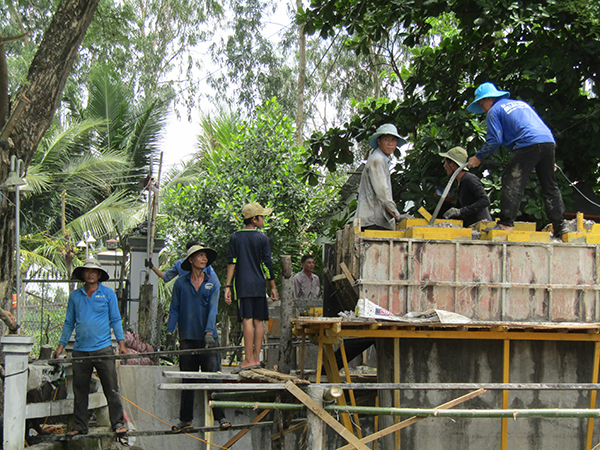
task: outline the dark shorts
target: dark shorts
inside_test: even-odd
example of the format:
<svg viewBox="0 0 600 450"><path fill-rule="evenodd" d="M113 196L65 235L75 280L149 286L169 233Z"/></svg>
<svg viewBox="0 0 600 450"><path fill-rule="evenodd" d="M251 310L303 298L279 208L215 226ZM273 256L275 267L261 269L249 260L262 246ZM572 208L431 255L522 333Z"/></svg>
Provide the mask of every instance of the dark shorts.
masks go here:
<svg viewBox="0 0 600 450"><path fill-rule="evenodd" d="M252 297L240 298L238 301L238 320L242 322L242 319L249 318L261 320L269 320L269 315L267 297Z"/></svg>

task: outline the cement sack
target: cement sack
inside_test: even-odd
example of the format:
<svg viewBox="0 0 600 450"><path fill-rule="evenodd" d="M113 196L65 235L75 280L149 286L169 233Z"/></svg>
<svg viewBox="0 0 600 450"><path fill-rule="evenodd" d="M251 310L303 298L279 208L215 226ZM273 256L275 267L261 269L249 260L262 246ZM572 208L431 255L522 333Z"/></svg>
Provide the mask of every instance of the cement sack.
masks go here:
<svg viewBox="0 0 600 450"><path fill-rule="evenodd" d="M447 324L466 323L471 322L471 319L463 315L447 311L435 309L431 309L423 312L410 312L403 316L404 321L414 323L443 323Z"/></svg>
<svg viewBox="0 0 600 450"><path fill-rule="evenodd" d="M402 318L395 315L389 311L379 306L372 302L367 299L359 299L355 311L356 317L361 318L375 319L380 320L399 321L403 321Z"/></svg>

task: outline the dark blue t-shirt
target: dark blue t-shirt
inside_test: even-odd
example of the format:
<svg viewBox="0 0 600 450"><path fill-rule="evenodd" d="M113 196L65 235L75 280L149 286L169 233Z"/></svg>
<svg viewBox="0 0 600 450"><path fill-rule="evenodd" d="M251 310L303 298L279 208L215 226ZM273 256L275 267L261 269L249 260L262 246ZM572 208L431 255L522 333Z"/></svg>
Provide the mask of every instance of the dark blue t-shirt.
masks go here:
<svg viewBox="0 0 600 450"><path fill-rule="evenodd" d="M234 282L235 290L235 294L237 298L255 297L266 297L266 288L265 277L270 280L274 279L272 267L272 261L269 241L266 235L257 229L243 229L230 236L228 263L236 265Z"/></svg>

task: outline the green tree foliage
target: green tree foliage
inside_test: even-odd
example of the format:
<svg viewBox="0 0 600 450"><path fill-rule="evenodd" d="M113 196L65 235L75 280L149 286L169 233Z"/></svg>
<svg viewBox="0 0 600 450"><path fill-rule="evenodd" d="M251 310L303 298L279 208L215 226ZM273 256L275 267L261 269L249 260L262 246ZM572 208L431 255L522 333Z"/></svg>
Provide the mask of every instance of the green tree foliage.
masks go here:
<svg viewBox="0 0 600 450"><path fill-rule="evenodd" d="M135 95L141 95L147 98L158 96L184 102L190 110L194 106L201 72L197 69L203 67L203 60L197 56L197 47L204 45L208 46L222 12L220 2L211 0L147 0L131 1L101 0L82 44L82 50L76 63L69 83L65 90L69 96L82 97L90 74L97 65L107 65L117 73L125 85L130 87ZM29 37L5 45L8 69L9 92L13 93L24 80L32 60L57 3L47 0L33 2L26 0L6 1L0 8L0 26L5 37L30 32Z"/></svg>
<svg viewBox="0 0 600 450"><path fill-rule="evenodd" d="M342 31L358 54L370 54L374 43L397 49L386 56L402 90L389 102L368 104L342 128L331 129L326 134L314 134L311 140L311 156L307 159L306 176L310 177L310 169L325 165L331 167L346 162L352 142L365 140L380 123L393 122L414 147L406 155L395 176L396 198L402 202L414 201L416 209L424 203L431 208L435 203L433 193L444 174L437 153L455 145L463 145L472 156L483 144L485 137L485 118L467 113L465 106L473 99L476 86L485 81L491 81L532 105L554 132L557 142L557 158L569 177L596 186L599 178L600 153L594 148L600 137L597 69L600 65L600 8L597 3L574 0L494 2L479 0L465 2L438 0L425 2L345 1L313 1L311 8L299 15L308 32L319 32L324 39ZM392 63L391 54L402 55L401 46L410 50L410 59L403 64ZM483 166L497 180L499 165ZM489 159L496 162L506 159L506 152L502 150ZM530 191L528 196L539 197L538 192Z"/></svg>
<svg viewBox="0 0 600 450"><path fill-rule="evenodd" d="M43 139L35 154L27 174L27 181L35 192L23 198L21 210L26 219L23 224L23 264L27 267L34 264L66 276L70 275L69 255L75 257L75 244L86 230L90 230L98 240L123 235L143 219L146 209L139 182L149 171L150 156L156 152L156 144L164 123L165 111L161 102L155 101L148 104L142 98L135 102L130 91L110 69L104 68L93 73L89 83L87 104L83 108L73 99L72 113L63 117L63 124L55 123Z"/></svg>
<svg viewBox="0 0 600 450"><path fill-rule="evenodd" d="M197 180L189 185L178 184L169 188L161 212L164 217L163 228L176 249L181 249L189 239L194 238L216 249L219 255L215 267L221 277L225 274L227 263L228 243L230 235L242 227L241 209L245 204L255 201L273 209L273 214L267 218L265 230L270 239L273 257L276 263L280 254L288 254L299 260L301 254L315 250L314 243L317 236L309 230L313 221L324 214L335 197L335 190L322 186L311 188L299 180L295 172L295 166L305 158L304 149L295 145L295 130L291 119L283 114L277 102L272 100L258 110L255 121L240 121L229 141L216 139L198 155L196 162ZM221 133L215 129L207 128L203 136L209 139ZM221 122L217 120L211 124L221 123L220 130L231 130L230 121Z"/></svg>

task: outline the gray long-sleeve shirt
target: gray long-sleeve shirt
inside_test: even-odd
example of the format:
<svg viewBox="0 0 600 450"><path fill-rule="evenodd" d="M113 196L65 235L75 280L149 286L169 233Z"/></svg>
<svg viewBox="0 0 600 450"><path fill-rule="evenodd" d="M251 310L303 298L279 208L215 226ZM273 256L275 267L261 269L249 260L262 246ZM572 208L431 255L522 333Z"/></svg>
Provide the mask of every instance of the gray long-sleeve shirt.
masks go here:
<svg viewBox="0 0 600 450"><path fill-rule="evenodd" d="M390 174L390 159L377 147L369 157L362 173L355 217L361 219L361 227L365 227L375 225L391 230L395 230L395 220L385 209L386 206L397 215L399 215L395 202L393 202Z"/></svg>

